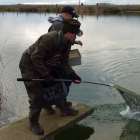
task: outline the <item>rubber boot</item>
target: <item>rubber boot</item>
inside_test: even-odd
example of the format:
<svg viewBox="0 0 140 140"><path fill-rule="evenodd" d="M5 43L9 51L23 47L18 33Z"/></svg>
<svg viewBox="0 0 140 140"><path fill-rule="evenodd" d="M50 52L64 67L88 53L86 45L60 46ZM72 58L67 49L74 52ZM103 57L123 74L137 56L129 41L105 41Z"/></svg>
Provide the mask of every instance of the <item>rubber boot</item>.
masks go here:
<svg viewBox="0 0 140 140"><path fill-rule="evenodd" d="M30 126L30 129L34 134L39 135L43 135L44 133L43 129L41 128L38 122L33 124L30 123L29 128Z"/></svg>
<svg viewBox="0 0 140 140"><path fill-rule="evenodd" d="M55 114L55 110L50 106L43 106L44 111L49 114Z"/></svg>
<svg viewBox="0 0 140 140"><path fill-rule="evenodd" d="M62 103L61 101L61 103L57 105L60 110L60 116L74 115L77 115L79 111L79 110L71 108L65 104L64 100Z"/></svg>
<svg viewBox="0 0 140 140"><path fill-rule="evenodd" d="M72 102L65 100L64 103L65 101L65 105L71 107L72 106ZM56 108L59 108L59 105L56 105Z"/></svg>
<svg viewBox="0 0 140 140"><path fill-rule="evenodd" d="M72 107L70 106L72 106L72 102L66 100L65 102L66 106Z"/></svg>

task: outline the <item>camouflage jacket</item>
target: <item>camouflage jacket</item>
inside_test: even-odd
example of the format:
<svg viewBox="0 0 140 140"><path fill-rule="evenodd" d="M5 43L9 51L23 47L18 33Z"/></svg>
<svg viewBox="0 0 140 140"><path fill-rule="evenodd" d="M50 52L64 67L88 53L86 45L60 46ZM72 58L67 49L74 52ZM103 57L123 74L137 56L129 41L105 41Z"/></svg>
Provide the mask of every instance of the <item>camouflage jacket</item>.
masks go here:
<svg viewBox="0 0 140 140"><path fill-rule="evenodd" d="M59 54L61 55L61 63L60 65L61 67L67 75L75 71L71 68L71 67L68 62L70 50L71 50L71 43L66 42L66 41L62 32L61 30L60 33L60 42L58 47L58 33L57 31L53 31L43 35L32 45L24 52L21 58L20 65L19 64L21 71L23 79L24 78L39 78L43 77L43 78L49 73L50 69L50 67L45 64L45 62L51 59L54 55Z"/></svg>

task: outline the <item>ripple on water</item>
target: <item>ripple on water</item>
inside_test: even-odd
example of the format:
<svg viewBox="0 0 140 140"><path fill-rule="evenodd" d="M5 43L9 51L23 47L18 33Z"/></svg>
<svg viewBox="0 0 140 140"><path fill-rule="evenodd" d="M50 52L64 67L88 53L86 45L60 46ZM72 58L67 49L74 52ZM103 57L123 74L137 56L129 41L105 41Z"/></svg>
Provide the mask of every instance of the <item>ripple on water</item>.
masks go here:
<svg viewBox="0 0 140 140"><path fill-rule="evenodd" d="M95 106L94 110L95 109L94 115L93 113L92 115L92 119L95 121L107 123L117 122L121 122L125 120L119 113L125 106L125 104L114 104L116 105L112 104L106 104L102 105Z"/></svg>
<svg viewBox="0 0 140 140"><path fill-rule="evenodd" d="M115 78L114 81L116 84L121 86L129 90L134 92L139 95L140 95L140 85L139 87L140 79L140 73L127 73L123 75Z"/></svg>
<svg viewBox="0 0 140 140"><path fill-rule="evenodd" d="M123 108L126 108L126 104L124 103L120 103L122 104L110 104L98 105L94 107L94 113L88 117L89 118L83 120L82 123L83 124L90 126L91 122L93 122L92 124L96 122L99 123L116 123L125 122L127 119L121 115L120 114L121 111L125 109Z"/></svg>
<svg viewBox="0 0 140 140"><path fill-rule="evenodd" d="M133 119L139 121L140 121L140 112L137 111L133 112L132 112L128 106L127 106L125 110L121 111L120 114L124 117L129 119Z"/></svg>

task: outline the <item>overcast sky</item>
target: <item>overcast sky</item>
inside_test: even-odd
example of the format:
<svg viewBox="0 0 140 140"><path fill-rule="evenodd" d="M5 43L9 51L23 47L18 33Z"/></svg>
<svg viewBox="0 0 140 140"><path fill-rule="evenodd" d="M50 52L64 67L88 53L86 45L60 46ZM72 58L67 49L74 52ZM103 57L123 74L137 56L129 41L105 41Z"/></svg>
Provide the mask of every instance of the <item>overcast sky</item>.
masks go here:
<svg viewBox="0 0 140 140"><path fill-rule="evenodd" d="M77 4L78 6L79 2L79 0L0 0L0 5L5 4L20 4L18 3L23 4L68 4L66 5L71 4L75 4L73 5ZM101 3L111 3L119 5L120 4L140 4L140 0L80 0L80 2L81 2L86 5L90 4L94 5L92 4Z"/></svg>

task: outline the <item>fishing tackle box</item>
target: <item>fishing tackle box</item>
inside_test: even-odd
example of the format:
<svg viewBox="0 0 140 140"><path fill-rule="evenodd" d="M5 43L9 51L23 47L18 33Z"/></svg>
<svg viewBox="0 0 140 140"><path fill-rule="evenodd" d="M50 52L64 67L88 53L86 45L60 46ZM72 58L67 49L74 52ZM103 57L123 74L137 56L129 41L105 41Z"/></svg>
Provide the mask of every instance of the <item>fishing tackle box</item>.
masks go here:
<svg viewBox="0 0 140 140"><path fill-rule="evenodd" d="M69 64L72 66L81 65L81 55L78 49L73 49L75 50L71 50L69 56Z"/></svg>

